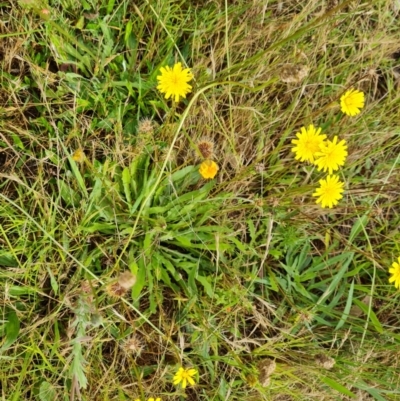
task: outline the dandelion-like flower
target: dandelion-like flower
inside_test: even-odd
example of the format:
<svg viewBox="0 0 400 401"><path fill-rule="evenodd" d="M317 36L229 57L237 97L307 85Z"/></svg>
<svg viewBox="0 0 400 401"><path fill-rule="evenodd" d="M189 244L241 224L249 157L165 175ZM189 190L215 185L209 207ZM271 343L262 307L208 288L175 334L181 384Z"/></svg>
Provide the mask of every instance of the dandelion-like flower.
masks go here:
<svg viewBox="0 0 400 401"><path fill-rule="evenodd" d="M347 146L345 140L341 140L338 144L338 138L336 135L332 141L328 140L321 145L320 151L315 154L316 159L314 163L318 166L318 171L323 170L324 172L328 170L328 173L331 174L335 171L339 169L339 167L344 165L348 153L347 150Z"/></svg>
<svg viewBox="0 0 400 401"><path fill-rule="evenodd" d="M345 114L349 116L354 116L360 113L360 111L364 106L365 99L364 98L364 93L353 88L347 91L342 95L340 99L341 111Z"/></svg>
<svg viewBox="0 0 400 401"><path fill-rule="evenodd" d="M391 268L389 268L389 272L391 275L391 277L389 279L389 283L394 283L395 289L400 288L400 256L398 259L398 263L394 261Z"/></svg>
<svg viewBox="0 0 400 401"><path fill-rule="evenodd" d="M80 148L76 150L75 151L72 156L72 158L75 162L82 163L85 159L85 154L81 148Z"/></svg>
<svg viewBox="0 0 400 401"><path fill-rule="evenodd" d="M191 386L195 385L195 380L192 378L197 374L197 370L192 368L190 369L185 369L181 367L180 367L177 373L174 375L173 382L174 385L178 385L182 382L182 388L185 389L188 382Z"/></svg>
<svg viewBox="0 0 400 401"><path fill-rule="evenodd" d="M321 133L321 128L316 129L311 123L308 128L302 127L296 135L297 139L292 140L292 144L297 145L291 149L296 153L295 159L302 161L300 162L307 161L314 163L315 159L315 154L320 151L321 146L327 136Z"/></svg>
<svg viewBox="0 0 400 401"><path fill-rule="evenodd" d="M199 168L199 172L203 178L208 179L213 179L217 173L219 169L218 164L211 160L206 160L201 163Z"/></svg>
<svg viewBox="0 0 400 401"><path fill-rule="evenodd" d="M175 102L179 102L180 97L186 98L186 95L191 92L192 86L187 83L194 78L189 68L182 69L182 64L178 61L172 68L168 66L160 68L161 75L157 76L157 80L160 82L157 88L160 92L165 94L165 98L168 99L172 96L175 100Z"/></svg>
<svg viewBox="0 0 400 401"><path fill-rule="evenodd" d="M312 195L318 197L316 201L317 205L319 202L323 208L329 207L330 208L338 204L338 201L343 197L343 193L344 189L343 190L344 183L340 181L338 175L330 175L325 178L327 179L322 179L319 181L320 187L316 189L316 190Z"/></svg>

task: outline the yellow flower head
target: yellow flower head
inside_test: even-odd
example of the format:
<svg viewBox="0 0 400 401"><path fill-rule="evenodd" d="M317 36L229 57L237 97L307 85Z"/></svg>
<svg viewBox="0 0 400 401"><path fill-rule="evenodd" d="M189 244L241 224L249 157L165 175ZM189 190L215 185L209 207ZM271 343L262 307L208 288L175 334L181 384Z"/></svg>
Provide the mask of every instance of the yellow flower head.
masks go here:
<svg viewBox="0 0 400 401"><path fill-rule="evenodd" d="M85 154L81 148L79 148L73 153L72 158L75 162L82 163L85 159Z"/></svg>
<svg viewBox="0 0 400 401"><path fill-rule="evenodd" d="M318 197L316 201L317 205L319 202L323 208L329 207L330 208L338 204L338 202L343 196L342 194L344 190L343 188L344 184L343 182L339 181L339 177L336 175L327 175L326 179L322 179L319 181L320 187L316 189L316 190L312 195Z"/></svg>
<svg viewBox="0 0 400 401"><path fill-rule="evenodd" d="M175 100L175 102L179 102L179 97L186 98L186 94L191 93L192 86L187 83L194 78L189 68L183 69L182 64L178 61L172 68L168 66L160 68L161 75L157 76L157 80L160 82L157 88L160 92L165 94L165 98L168 99L172 96Z"/></svg>
<svg viewBox="0 0 400 401"><path fill-rule="evenodd" d="M349 116L354 116L360 113L360 111L364 106L365 99L364 98L364 93L355 89L350 89L343 95L342 95L340 99L341 111L345 114Z"/></svg>
<svg viewBox="0 0 400 401"><path fill-rule="evenodd" d="M389 279L389 283L394 283L395 289L400 288L400 257L399 256L398 261L399 263L395 262L394 261L391 268L389 268L389 272L391 275L391 277Z"/></svg>
<svg viewBox="0 0 400 401"><path fill-rule="evenodd" d="M211 160L206 160L201 163L199 168L199 172L203 178L208 179L213 179L217 173L219 169L218 164Z"/></svg>
<svg viewBox="0 0 400 401"><path fill-rule="evenodd" d="M321 146L327 135L321 135L321 128L316 129L311 123L308 128L302 127L296 135L297 139L292 140L292 144L297 145L292 148L292 152L296 153L295 159L302 161L300 162L307 161L314 163L315 159L315 154L320 151Z"/></svg>
<svg viewBox="0 0 400 401"><path fill-rule="evenodd" d="M195 386L195 382L193 378L197 373L197 369L185 369L181 367L180 367L176 374L174 375L173 380L173 384L178 386L181 382L182 384L182 388L185 389L188 383L193 386L194 384Z"/></svg>
<svg viewBox="0 0 400 401"><path fill-rule="evenodd" d="M328 140L321 145L320 151L315 153L316 159L314 164L318 166L318 171L323 170L324 172L328 169L329 174L339 169L339 166L343 166L345 162L348 153L347 150L347 146L345 140L343 140L338 143L338 139L336 135L332 141Z"/></svg>

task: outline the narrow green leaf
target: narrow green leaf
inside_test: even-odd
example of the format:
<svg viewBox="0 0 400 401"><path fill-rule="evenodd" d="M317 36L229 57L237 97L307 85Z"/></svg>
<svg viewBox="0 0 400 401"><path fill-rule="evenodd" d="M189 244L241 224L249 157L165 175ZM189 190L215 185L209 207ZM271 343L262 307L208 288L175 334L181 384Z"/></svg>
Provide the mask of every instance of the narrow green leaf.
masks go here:
<svg viewBox="0 0 400 401"><path fill-rule="evenodd" d="M341 393L350 397L355 398L356 396L355 394L339 383L332 379L327 377L322 377L321 379L322 381L333 389Z"/></svg>
<svg viewBox="0 0 400 401"><path fill-rule="evenodd" d="M376 330L380 333L384 332L383 328L379 320L376 315L373 311L369 309L369 305L367 305L357 299L354 299L354 302L365 314L367 317L369 314L369 317Z"/></svg>
<svg viewBox="0 0 400 401"><path fill-rule="evenodd" d="M322 304L330 295L331 293L335 291L340 281L347 270L349 265L353 259L354 255L354 253L352 252L348 254L347 259L348 260L344 261L342 267L333 279L328 287L322 295L318 301L316 305Z"/></svg>
<svg viewBox="0 0 400 401"><path fill-rule="evenodd" d="M124 191L126 198L129 204L131 204L131 199L132 201L131 194L130 186L131 184L131 177L130 173L129 168L125 167L122 173L122 179Z"/></svg>
<svg viewBox="0 0 400 401"><path fill-rule="evenodd" d="M108 4L107 5L107 14L111 14L114 8L115 2L115 0L109 0Z"/></svg>
<svg viewBox="0 0 400 401"><path fill-rule="evenodd" d="M182 265L182 266L184 269L188 274L188 288L191 293L191 295L194 295L198 293L196 284L195 279L197 275L197 271L198 269L196 265L192 264L190 264L190 267L186 267Z"/></svg>
<svg viewBox="0 0 400 401"><path fill-rule="evenodd" d="M47 270L50 277L50 281L52 289L56 295L58 295L58 291L59 287L57 280L49 267L47 267Z"/></svg>
<svg viewBox="0 0 400 401"><path fill-rule="evenodd" d="M15 296L17 297L23 295L27 295L35 293L39 291L34 287L22 286L13 285L9 287L8 291L11 296Z"/></svg>
<svg viewBox="0 0 400 401"><path fill-rule="evenodd" d="M368 217L367 215L363 215L356 221L351 230L349 237L349 242L352 243L357 236L363 231L368 223Z"/></svg>
<svg viewBox="0 0 400 401"><path fill-rule="evenodd" d="M159 260L169 273L181 286L187 292L187 288L186 284L183 279L182 281L182 276L178 273L174 265L168 258L163 256L162 254L157 252L155 255Z"/></svg>
<svg viewBox="0 0 400 401"><path fill-rule="evenodd" d="M310 279L315 278L316 274L320 271L326 271L327 267L334 266L337 264L341 264L354 257L354 254L351 252L345 252L338 255L327 259L318 264L314 265L302 274L300 280L301 282L305 281L309 281ZM318 288L318 282L312 287L308 288Z"/></svg>
<svg viewBox="0 0 400 401"><path fill-rule="evenodd" d="M144 288L146 281L146 268L144 263L143 256L138 262L137 267L136 278L136 282L131 291L132 299L136 302L140 295L143 288Z"/></svg>
<svg viewBox="0 0 400 401"><path fill-rule="evenodd" d="M171 181L175 183L180 180L181 180L187 176L189 174L195 171L196 169L196 167L191 165L180 169L172 174L168 177L167 178L167 182L170 183Z"/></svg>
<svg viewBox="0 0 400 401"><path fill-rule="evenodd" d="M335 329L336 330L340 329L344 324L346 321L350 311L353 302L354 282L354 278L351 283L348 296L344 311Z"/></svg>
<svg viewBox="0 0 400 401"><path fill-rule="evenodd" d="M126 23L124 39L126 44L128 43L132 30L133 24L131 20L129 20L127 24Z"/></svg>
<svg viewBox="0 0 400 401"><path fill-rule="evenodd" d="M71 156L68 156L68 158L71 168L72 172L75 177L77 181L78 185L86 197L88 196L88 194L84 180L75 161L73 160Z"/></svg>
<svg viewBox="0 0 400 401"><path fill-rule="evenodd" d="M270 270L269 269L268 275L270 280L269 281L270 285L272 290L276 292L279 292L279 288L277 280L275 274Z"/></svg>
<svg viewBox="0 0 400 401"><path fill-rule="evenodd" d="M360 381L356 383L355 382L354 386L369 393L376 401L388 401L387 399L382 396L380 391L377 389L373 388L369 385L364 382Z"/></svg>
<svg viewBox="0 0 400 401"><path fill-rule="evenodd" d="M0 352L6 350L17 340L20 328L20 324L19 320L15 311L11 310L9 310L9 311L6 318L7 321L6 326L6 338L4 343L0 349Z"/></svg>
<svg viewBox="0 0 400 401"><path fill-rule="evenodd" d="M214 291L212 286L205 276L198 275L196 278L196 280L200 282L202 285L208 296L211 298L214 296Z"/></svg>
<svg viewBox="0 0 400 401"><path fill-rule="evenodd" d="M18 261L10 252L4 251L0 251L0 266L7 267L18 267Z"/></svg>
<svg viewBox="0 0 400 401"><path fill-rule="evenodd" d="M62 180L60 180L62 179L58 180L58 185L61 197L64 202L69 206L73 205L74 206L78 206L81 199L81 198L77 192L75 191L68 185Z"/></svg>

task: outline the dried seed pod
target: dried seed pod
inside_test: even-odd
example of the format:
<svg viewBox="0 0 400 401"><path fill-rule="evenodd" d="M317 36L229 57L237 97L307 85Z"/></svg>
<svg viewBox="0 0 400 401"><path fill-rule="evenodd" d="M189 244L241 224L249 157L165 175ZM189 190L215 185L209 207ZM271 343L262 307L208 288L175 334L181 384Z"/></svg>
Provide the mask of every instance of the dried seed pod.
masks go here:
<svg viewBox="0 0 400 401"><path fill-rule="evenodd" d="M127 290L128 290L133 287L136 282L136 276L134 276L130 271L126 271L122 273L121 273L118 278L118 283L121 287L126 289Z"/></svg>
<svg viewBox="0 0 400 401"><path fill-rule="evenodd" d="M148 135L153 133L154 131L154 123L152 119L148 118L144 118L139 121L137 130L139 134L143 134Z"/></svg>
<svg viewBox="0 0 400 401"><path fill-rule="evenodd" d="M317 354L315 357L315 361L318 366L328 370L332 368L334 366L335 362L336 361L332 358L323 354Z"/></svg>
<svg viewBox="0 0 400 401"><path fill-rule="evenodd" d="M107 285L106 290L108 294L112 297L121 297L127 293L129 289L133 287L133 286L136 282L136 277L129 271L125 271L118 276L117 281L111 282L111 283Z"/></svg>
<svg viewBox="0 0 400 401"><path fill-rule="evenodd" d="M276 363L273 359L265 358L258 363L258 369L259 373L258 378L259 382L263 387L267 387L270 383L270 376L272 375L276 368Z"/></svg>
<svg viewBox="0 0 400 401"><path fill-rule="evenodd" d="M300 83L303 79L307 77L309 72L309 67L301 64L284 64L280 70L279 75L280 80L285 83L296 83L294 84Z"/></svg>
<svg viewBox="0 0 400 401"><path fill-rule="evenodd" d="M214 142L207 138L202 138L201 140L197 142L197 146L200 153L204 159L212 159L214 155Z"/></svg>
<svg viewBox="0 0 400 401"><path fill-rule="evenodd" d="M129 352L138 356L139 356L142 351L144 347L143 343L140 338L136 335L132 335L130 338L125 341L123 346L125 350Z"/></svg>

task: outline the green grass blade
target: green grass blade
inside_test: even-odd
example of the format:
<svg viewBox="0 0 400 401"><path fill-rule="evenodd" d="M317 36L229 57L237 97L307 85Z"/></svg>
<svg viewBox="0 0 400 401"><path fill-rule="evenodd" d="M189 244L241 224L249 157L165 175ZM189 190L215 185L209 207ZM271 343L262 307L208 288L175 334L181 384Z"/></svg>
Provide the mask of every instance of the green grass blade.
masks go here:
<svg viewBox="0 0 400 401"><path fill-rule="evenodd" d="M5 341L1 348L0 347L0 352L2 352L8 349L17 339L19 334L20 328L20 322L17 315L15 311L11 310L8 311L6 318L7 322L5 327L6 329L6 336Z"/></svg>
<svg viewBox="0 0 400 401"><path fill-rule="evenodd" d="M345 308L341 317L335 329L336 330L340 329L343 326L347 319L349 315L350 310L353 302L354 282L354 278L350 286L348 297L346 303Z"/></svg>

